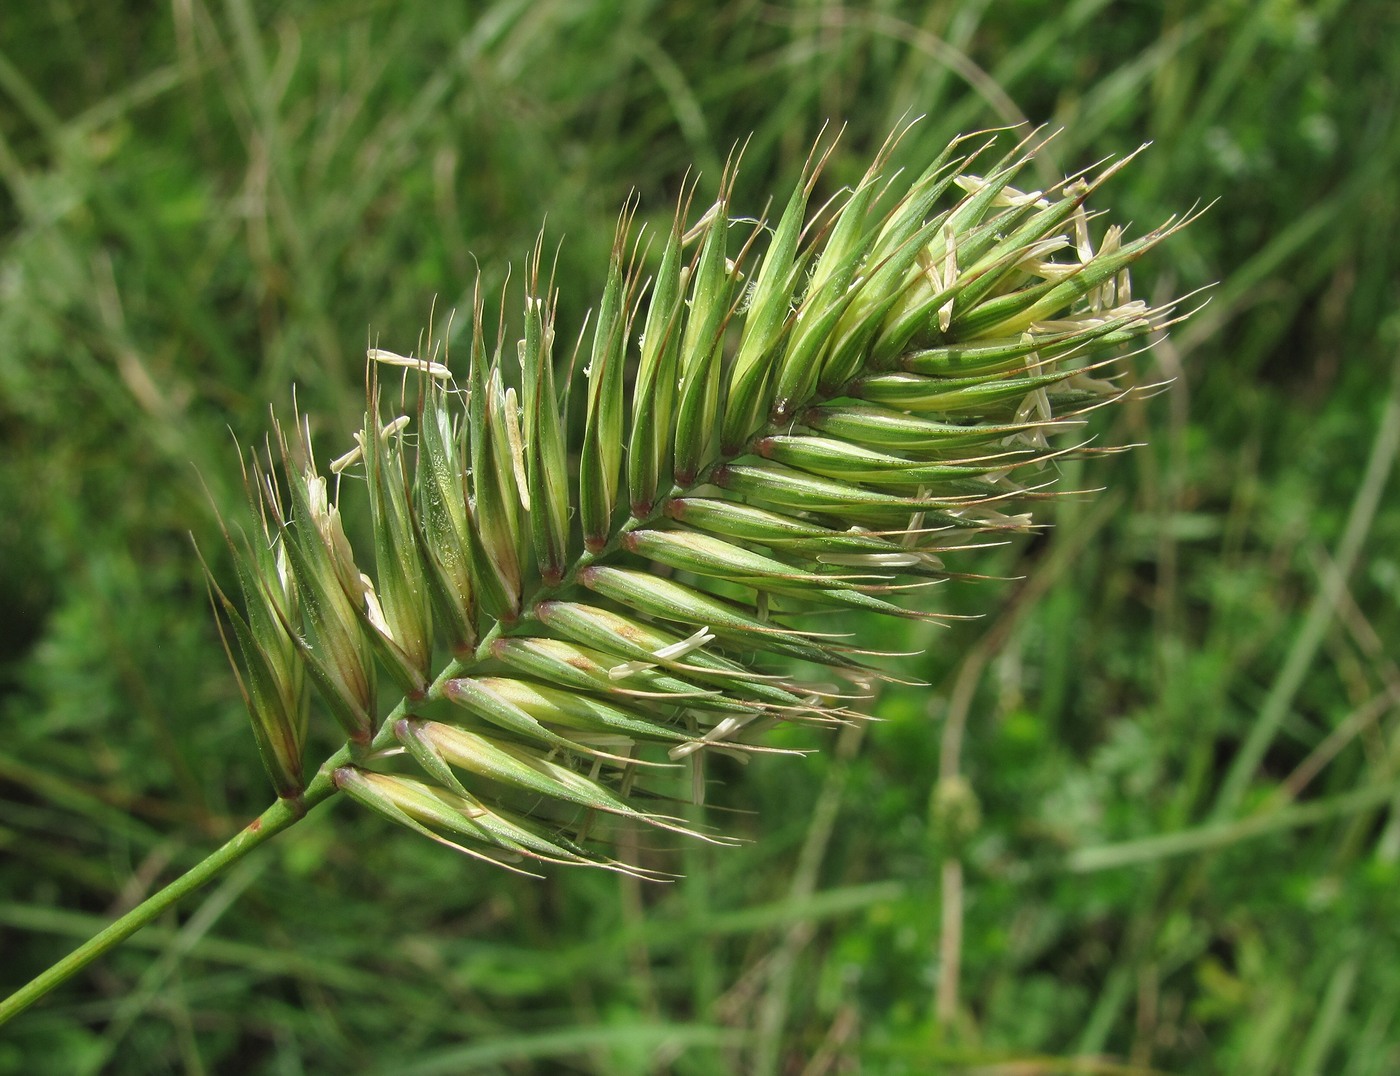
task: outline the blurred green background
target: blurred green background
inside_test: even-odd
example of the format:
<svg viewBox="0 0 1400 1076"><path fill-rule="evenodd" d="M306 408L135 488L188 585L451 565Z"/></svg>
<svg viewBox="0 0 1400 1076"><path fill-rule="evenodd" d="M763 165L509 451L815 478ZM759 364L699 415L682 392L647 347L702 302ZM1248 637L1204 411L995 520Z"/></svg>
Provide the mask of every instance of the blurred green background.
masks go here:
<svg viewBox="0 0 1400 1076"><path fill-rule="evenodd" d="M933 689L885 689L869 728L821 739L822 753L721 769L720 823L749 841L737 850L684 843L662 860L687 876L667 887L574 870L537 883L486 870L342 804L317 814L0 1033L0 1071L22 1073L872 1073L979 1072L1392 1073L1400 1068L1400 506L1392 476L1400 431L1400 8L1383 0L1109 3L1105 0L687 4L501 0L495 3L29 0L0 15L0 992L14 988L261 811L270 796L212 621L190 536L219 551L211 504L238 503L237 453L297 391L331 453L358 422L365 341L408 352L431 315L467 308L478 265L491 292L522 262L542 222L561 245L561 338L571 337L601 288L617 208L635 188L646 220L665 221L688 168L713 184L733 144L748 139L735 207L752 215L786 192L825 119L847 125L826 189L851 181L902 115L925 114L899 153L921 165L955 132L1026 121L1063 129L1043 159L1063 172L1154 143L1096 202L1137 231L1211 199L1219 204L1135 273L1136 293L1155 301L1213 284L1206 307L1133 365L1135 381L1170 385L1100 423L1102 442L1145 446L1066 473L1066 482L1107 492L1058 504L1054 532L976 564L1008 581L940 587L943 609L986 616L934 632L873 625L875 645L924 652L908 666Z"/></svg>

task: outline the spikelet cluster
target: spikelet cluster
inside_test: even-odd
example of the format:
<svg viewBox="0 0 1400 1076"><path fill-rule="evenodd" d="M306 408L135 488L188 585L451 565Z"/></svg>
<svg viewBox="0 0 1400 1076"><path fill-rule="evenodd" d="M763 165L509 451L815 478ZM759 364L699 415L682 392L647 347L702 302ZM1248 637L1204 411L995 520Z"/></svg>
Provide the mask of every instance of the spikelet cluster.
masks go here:
<svg viewBox="0 0 1400 1076"><path fill-rule="evenodd" d="M490 331L478 297L465 364L370 350L369 408L352 447L321 471L305 420L279 432L247 471L253 529L235 548L242 603L215 589L263 757L279 795L295 800L304 786L306 729L312 697L339 723L350 749L332 776L341 792L398 823L462 851L518 868L532 860L623 867L583 837L612 817L683 831L681 822L642 806L650 766L696 764L710 752L763 750L763 733L780 723L850 721L858 687L883 674L819 613L854 610L923 618L916 590L946 576L979 536L1026 529L1052 459L1084 446L1055 447L1089 409L1121 397L1106 368L1172 316L1131 297L1128 266L1186 222L1174 219L1136 239L1110 226L1095 243L1086 201L1125 161L1031 193L1012 186L1035 152L1026 142L993 161L994 138L978 149L957 141L912 182L886 172L888 145L857 186L812 209L824 156L815 154L776 222L740 223L730 206L733 172L692 226L685 198L649 280L642 277L648 238L623 211L602 299L573 356L577 376L556 380L555 290L531 257L521 329ZM367 507L372 556L352 548L341 520L341 493ZM398 705L380 710L380 676L392 680Z"/></svg>

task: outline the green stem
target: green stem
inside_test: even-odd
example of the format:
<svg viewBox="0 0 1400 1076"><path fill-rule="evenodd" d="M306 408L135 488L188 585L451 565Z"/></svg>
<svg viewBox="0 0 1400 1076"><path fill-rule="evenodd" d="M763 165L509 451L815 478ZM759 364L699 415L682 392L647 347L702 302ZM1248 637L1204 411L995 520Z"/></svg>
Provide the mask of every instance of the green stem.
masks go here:
<svg viewBox="0 0 1400 1076"><path fill-rule="evenodd" d="M1324 576L1286 658L1246 738L1236 754L1218 794L1210 819L1219 823L1234 814L1287 715L1327 635L1383 501L1384 490L1395 467L1400 441L1400 351L1392 361L1392 384L1380 422L1376 430L1366 470L1355 495L1342 536L1333 558L1336 570Z"/></svg>
<svg viewBox="0 0 1400 1076"><path fill-rule="evenodd" d="M1288 806L1234 820L1207 823L1195 828L1117 843L1081 848L1070 852L1064 864L1069 873L1086 873L1157 861L1172 856L1205 853L1268 834L1322 823L1373 809L1393 800L1400 791L1400 781L1391 780L1322 799Z"/></svg>
<svg viewBox="0 0 1400 1076"><path fill-rule="evenodd" d="M326 761L298 800L279 800L212 854L118 919L0 1003L0 1025L6 1023L107 952L147 925L166 910L210 881L231 865L277 834L299 821L309 809L330 798L338 792L332 777L335 768L349 761L350 751L344 748Z"/></svg>
<svg viewBox="0 0 1400 1076"><path fill-rule="evenodd" d="M204 885L266 841L301 820L309 810L339 793L333 777L336 769L355 760L365 749L354 752L348 744L326 759L300 797L294 800L280 799L223 846L117 920L0 1003L0 1026L12 1019L101 956L153 921L158 915ZM410 703L406 698L394 707L382 723L368 750L372 752L386 749L394 744L393 726L408 711ZM439 698L444 683L464 670L462 661L450 661L428 690L424 701Z"/></svg>

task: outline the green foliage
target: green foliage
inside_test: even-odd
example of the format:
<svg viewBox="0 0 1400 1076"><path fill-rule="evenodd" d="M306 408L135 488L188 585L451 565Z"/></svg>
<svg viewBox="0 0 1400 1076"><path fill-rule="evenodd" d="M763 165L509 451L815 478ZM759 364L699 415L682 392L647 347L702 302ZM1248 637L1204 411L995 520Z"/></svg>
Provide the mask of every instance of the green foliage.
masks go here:
<svg viewBox="0 0 1400 1076"><path fill-rule="evenodd" d="M713 190L731 146L746 143L729 200L748 213L798 178L823 119L849 124L810 201L857 183L879 140L907 109L930 116L893 154L915 176L955 132L1028 118L1063 128L1036 183L1155 142L1106 192L1117 219L1153 223L1197 199L1222 205L1172 242L1171 272L1134 281L1149 300L1215 283L1207 309L1138 366L1143 384L1176 378L1160 397L1099 420L1101 443L1147 442L1128 456L1063 465L1063 485L1109 487L1103 509L1064 501L1051 534L977 564L1019 583L939 586L941 610L977 614L1001 596L1006 610L985 622L881 627L865 644L922 653L915 672L935 690L884 688L863 738L790 730L777 742L819 755L715 764L709 819L752 842L725 850L681 842L676 886L566 870L539 884L472 867L357 810L314 816L88 978L4 1030L0 1068L39 1072L364 1068L388 1071L766 1071L849 1057L878 1073L1094 1053L1170 1071L1383 1073L1396 1067L1395 824L1381 803L1345 799L1394 782L1394 668L1400 527L1392 496L1363 512L1393 395L1398 68L1394 14L1379 1L1121 7L1099 2L714 8L501 2L479 10L234 3L222 7L18 4L0 20L0 333L0 598L4 603L0 945L10 986L260 810L267 786L204 602L192 527L220 579L233 579L192 460L226 517L240 511L226 428L254 444L291 380L321 442L360 427L365 339L405 350L434 302L436 335L463 350L478 262L488 296L531 247L545 214L559 247L560 323L574 333L605 284L618 207L636 185L637 220L657 236L643 263L660 290L668 226L694 161ZM946 724L967 698L960 766L982 815L965 842L961 988L953 1021L935 1019L943 855L929 813ZM639 452L634 425L617 500L646 504L668 481L659 429ZM1220 791L1262 713L1280 715L1232 806ZM1207 841L1089 872L1075 865L1157 835ZM1267 833L1233 828L1288 803L1330 811ZM665 349L630 399L670 409ZM615 389L600 382L569 403L605 424ZM508 604L511 565L500 564L478 600ZM1334 562L1349 570L1347 592L1320 605ZM336 737L313 726L306 751L323 758ZM623 338L674 339L635 323Z"/></svg>

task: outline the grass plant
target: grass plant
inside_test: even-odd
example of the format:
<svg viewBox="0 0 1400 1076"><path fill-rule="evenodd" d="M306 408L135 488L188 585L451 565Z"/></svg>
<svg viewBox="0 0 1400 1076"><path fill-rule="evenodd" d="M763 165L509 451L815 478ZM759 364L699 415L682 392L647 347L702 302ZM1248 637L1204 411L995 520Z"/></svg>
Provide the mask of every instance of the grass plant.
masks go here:
<svg viewBox="0 0 1400 1076"><path fill-rule="evenodd" d="M1153 142L1096 203L1139 231L1197 200L1221 205L1133 279L1151 305L1214 283L1207 306L1125 370L1161 393L1089 413L1084 436L1136 451L1058 465L1062 488L1105 487L1102 497L1040 502L1046 528L977 554L977 571L1008 581L938 586L937 608L970 620L866 619L862 646L917 655L886 666L933 689L877 682L876 722L836 732L785 725L767 741L803 755L712 756L705 811L646 803L744 841L737 848L619 828L611 856L685 874L683 885L649 885L615 871L549 869L543 882L478 868L359 809L316 810L0 1032L0 1069L30 1072L749 1072L1104 1067L1189 1073L1388 1073L1399 1067L1394 759L1399 519L1387 438L1395 403L1399 37L1390 5L1371 0L1315 4L903 3L685 6L504 0L483 5L34 2L0 17L0 811L0 989L15 989L225 842L267 803L267 779L210 616L189 530L233 600L239 575L207 502L233 524L248 511L228 440L262 444L268 409L295 382L325 467L363 426L365 342L411 352L427 316L464 371L477 273L491 309L546 219L566 355L605 281L620 206L634 189L652 277L689 166L713 193L731 145L746 144L730 201L747 214L793 182L827 116L849 124L814 193L814 206L854 184L906 109L928 116L891 153L912 180L956 132L1030 122L1058 131L1020 185L1036 187ZM314 762L338 749L339 725L313 721L304 748ZM347 535L373 576L373 534L350 523Z"/></svg>
<svg viewBox="0 0 1400 1076"><path fill-rule="evenodd" d="M306 416L280 428L244 472L251 516L231 543L243 603L209 581L262 758L279 801L222 848L0 1004L2 1023L337 792L402 826L474 858L530 874L532 864L587 864L654 880L657 869L608 857L588 839L611 818L725 843L648 805L658 769L686 763L694 801L703 801L707 756L764 751L763 733L793 723L845 726L874 681L892 677L831 614L929 615L894 600L954 575L956 561L991 537L1026 531L1052 466L1093 451L1083 443L1051 448L1094 408L1125 396L1108 377L1115 351L1163 328L1172 311L1132 298L1129 266L1188 222L1174 220L1133 240L1111 225L1095 243L1086 202L1126 161L1028 193L1012 185L1035 159L1036 138L997 152L995 138L955 141L910 182L886 171L897 132L854 187L809 211L827 148L818 149L775 223L734 218L732 166L724 171L718 200L688 226L688 187L651 281L643 282L631 206L622 213L592 333L581 334L565 383L555 388L556 292L539 240L528 263L520 339L488 329L479 292L460 380L428 335L417 358L370 348L367 411L352 448L321 469ZM306 778L312 686L319 710L334 718L346 743ZM341 495L363 491L375 576L362 572L342 518ZM395 417L384 412L384 370L402 370ZM385 714L375 680L382 673L401 696ZM764 671L763 658L800 662L814 672Z"/></svg>

